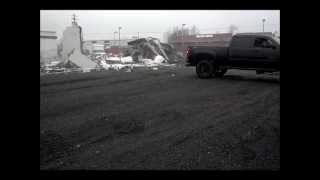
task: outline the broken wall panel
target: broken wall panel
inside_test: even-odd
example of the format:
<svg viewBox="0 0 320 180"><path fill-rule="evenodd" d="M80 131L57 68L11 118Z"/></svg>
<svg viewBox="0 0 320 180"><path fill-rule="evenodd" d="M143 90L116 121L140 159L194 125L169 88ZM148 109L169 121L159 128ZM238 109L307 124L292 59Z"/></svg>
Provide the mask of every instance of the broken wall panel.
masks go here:
<svg viewBox="0 0 320 180"><path fill-rule="evenodd" d="M74 51L72 55L69 58L70 61L83 69L87 69L87 70L91 69L98 68L98 64L89 59L79 51L77 50L75 51Z"/></svg>
<svg viewBox="0 0 320 180"><path fill-rule="evenodd" d="M74 50L78 50L76 51L82 52L81 45L81 31L79 26L75 24L74 24L71 26L66 28L64 32L63 31L62 48L62 59L66 61L67 61L69 57L71 55L70 53Z"/></svg>
<svg viewBox="0 0 320 180"><path fill-rule="evenodd" d="M61 41L61 50L62 48L61 54L63 62L66 64L70 61L77 66L84 70L85 70L97 68L100 66L95 62L93 61L83 54L82 43L82 32L81 27L76 24L77 23L72 23L72 26L67 27L65 31L63 33L63 37Z"/></svg>

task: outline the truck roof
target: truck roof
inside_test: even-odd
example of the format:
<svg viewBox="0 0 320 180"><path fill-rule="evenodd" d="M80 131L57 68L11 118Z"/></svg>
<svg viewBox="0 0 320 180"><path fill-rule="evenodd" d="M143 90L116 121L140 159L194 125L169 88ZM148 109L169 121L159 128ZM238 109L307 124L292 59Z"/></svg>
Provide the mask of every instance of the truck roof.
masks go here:
<svg viewBox="0 0 320 180"><path fill-rule="evenodd" d="M272 33L238 33L234 35L234 37L245 36L249 36L250 37L254 36L257 37L255 36L266 37L273 37Z"/></svg>

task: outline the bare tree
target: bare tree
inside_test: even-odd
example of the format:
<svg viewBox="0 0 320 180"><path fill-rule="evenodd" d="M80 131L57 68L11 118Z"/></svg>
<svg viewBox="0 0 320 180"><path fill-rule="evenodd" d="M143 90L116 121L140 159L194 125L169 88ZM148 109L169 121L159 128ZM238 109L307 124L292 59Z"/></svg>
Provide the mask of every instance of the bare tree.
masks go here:
<svg viewBox="0 0 320 180"><path fill-rule="evenodd" d="M236 30L237 32L238 28L238 27L234 25L230 25L229 28L229 33L230 33L234 34Z"/></svg>
<svg viewBox="0 0 320 180"><path fill-rule="evenodd" d="M167 32L166 35L167 33L168 43L169 43L177 39L179 35L179 30L178 26L176 26L172 28L172 30L167 31Z"/></svg>
<svg viewBox="0 0 320 180"><path fill-rule="evenodd" d="M166 38L167 36L168 43L169 43L177 39L183 35L183 36L194 35L199 34L200 32L200 30L194 25L193 24L192 28L187 28L187 27L182 29L181 27L176 26L172 28L172 30L167 31L165 34Z"/></svg>
<svg viewBox="0 0 320 180"><path fill-rule="evenodd" d="M195 35L200 34L200 31L194 24L190 30L190 35Z"/></svg>

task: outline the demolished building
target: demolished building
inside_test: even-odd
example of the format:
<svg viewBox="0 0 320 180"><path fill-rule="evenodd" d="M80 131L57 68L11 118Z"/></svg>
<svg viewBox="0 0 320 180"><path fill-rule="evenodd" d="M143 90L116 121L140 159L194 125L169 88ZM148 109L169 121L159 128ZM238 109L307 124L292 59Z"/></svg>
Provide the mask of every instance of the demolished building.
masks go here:
<svg viewBox="0 0 320 180"><path fill-rule="evenodd" d="M89 71L90 69L94 69L99 67L99 65L95 62L90 59L86 56L84 55L83 50L82 44L83 40L82 31L81 27L74 21L73 23L72 21L72 26L67 27L63 33L63 35L60 46L61 50L61 53L60 53L63 65L64 64L73 64L82 69L83 70ZM73 63L69 63L70 60Z"/></svg>

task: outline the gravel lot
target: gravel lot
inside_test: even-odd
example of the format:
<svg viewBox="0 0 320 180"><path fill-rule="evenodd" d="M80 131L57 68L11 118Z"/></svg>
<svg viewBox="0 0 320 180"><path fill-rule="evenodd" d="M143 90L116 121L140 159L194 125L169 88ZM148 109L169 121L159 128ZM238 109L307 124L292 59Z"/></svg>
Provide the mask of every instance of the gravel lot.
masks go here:
<svg viewBox="0 0 320 180"><path fill-rule="evenodd" d="M280 76L256 75L254 71L229 70L223 79L215 78L203 80L196 77L195 68L171 68L167 67L156 70L144 69L136 69L132 72L120 72L114 71L44 75L40 76L40 169L96 169L100 170L119 169L159 169L163 170L172 169L208 169L212 170L265 169L280 170Z"/></svg>

